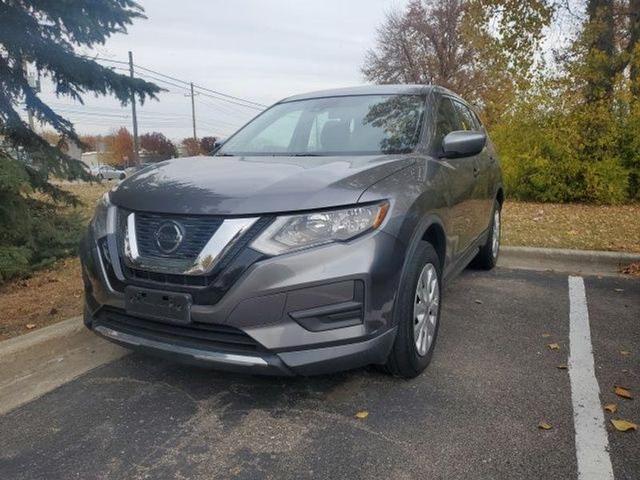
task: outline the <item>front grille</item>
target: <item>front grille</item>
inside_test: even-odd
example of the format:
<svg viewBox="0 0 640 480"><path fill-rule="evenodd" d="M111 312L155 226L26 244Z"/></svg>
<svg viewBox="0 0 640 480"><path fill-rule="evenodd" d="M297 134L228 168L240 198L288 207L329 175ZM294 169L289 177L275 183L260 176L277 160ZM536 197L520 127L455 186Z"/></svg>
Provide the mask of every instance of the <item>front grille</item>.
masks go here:
<svg viewBox="0 0 640 480"><path fill-rule="evenodd" d="M122 260L120 264L125 277L134 284L156 288L183 288L191 291L205 288L213 284L229 266L235 265L233 278L238 278L248 266L247 259L252 263L262 256L247 247L274 218L270 216L265 216L258 219L225 253L208 275L188 275L163 272L156 272L135 267ZM201 225L216 225L216 230L223 221L225 217L167 215L142 212L135 212L136 218L136 234L138 238L138 246L143 256L150 256L143 250L141 238L139 237L141 218L154 218L156 223L169 220L179 221L184 225L194 226ZM126 219L130 211L121 209L118 215L118 247L119 255L122 259L124 255L124 236L126 229ZM185 262L189 260L174 258L179 251L162 257L156 254L155 259L166 266L171 262ZM229 287L229 278L225 278L223 291ZM151 231L147 221L145 227L147 232ZM203 247L209 239L203 242Z"/></svg>
<svg viewBox="0 0 640 480"><path fill-rule="evenodd" d="M264 347L240 330L231 326L212 324L207 324L194 322L188 325L179 325L164 323L133 317L111 309L103 309L96 315L94 326L101 325L117 331L148 339L171 344L200 349L233 353L252 353L264 351Z"/></svg>
<svg viewBox="0 0 640 480"><path fill-rule="evenodd" d="M214 277L215 276L198 276L162 273L131 268L124 266L123 267L126 276L136 280L152 282L163 284L184 286L193 287L205 287L210 284Z"/></svg>
<svg viewBox="0 0 640 480"><path fill-rule="evenodd" d="M171 215L141 212L136 212L136 233L140 254L144 257L166 258L190 260L194 260L222 223L223 219L219 217L204 216ZM159 226L168 221L174 221L184 228L184 238L177 250L168 254L162 252L157 246L155 236Z"/></svg>
<svg viewBox="0 0 640 480"><path fill-rule="evenodd" d="M118 281L100 249L100 254L103 258L109 279L118 291L122 291L125 283L141 287L190 293L197 304L213 305L217 302L253 263L263 258L263 254L249 248L250 243L274 220L272 216L262 216L232 245L216 263L212 271L205 275L189 275L167 271L157 271L132 264L125 259L125 239L127 228L127 218L130 213L136 213L136 224L140 223L140 218L154 218L156 222L171 220L182 222L186 219L190 221L189 225L216 225L216 230L226 217L214 216L175 215L140 212L119 208L117 217L116 240L121 269L125 279L123 282ZM177 272L183 270L186 265L190 265L193 259L175 258L176 251L169 256L151 257L141 250L142 258L153 259L155 263L165 267L178 264ZM137 246L142 250L140 237ZM136 227L137 237L139 231Z"/></svg>

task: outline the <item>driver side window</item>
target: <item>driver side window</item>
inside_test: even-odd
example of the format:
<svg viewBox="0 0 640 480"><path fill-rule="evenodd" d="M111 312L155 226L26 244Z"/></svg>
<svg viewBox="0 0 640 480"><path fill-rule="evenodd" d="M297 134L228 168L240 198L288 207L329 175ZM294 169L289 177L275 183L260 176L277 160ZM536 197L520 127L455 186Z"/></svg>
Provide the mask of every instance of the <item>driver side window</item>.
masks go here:
<svg viewBox="0 0 640 480"><path fill-rule="evenodd" d="M447 97L442 97L437 112L435 134L433 145L435 152L442 152L442 140L450 132L458 130L462 130L455 107L452 101Z"/></svg>
<svg viewBox="0 0 640 480"><path fill-rule="evenodd" d="M470 131L475 131L479 129L476 119L473 113L469 109L469 108L461 103L456 101L455 104L458 112L461 125L461 130Z"/></svg>

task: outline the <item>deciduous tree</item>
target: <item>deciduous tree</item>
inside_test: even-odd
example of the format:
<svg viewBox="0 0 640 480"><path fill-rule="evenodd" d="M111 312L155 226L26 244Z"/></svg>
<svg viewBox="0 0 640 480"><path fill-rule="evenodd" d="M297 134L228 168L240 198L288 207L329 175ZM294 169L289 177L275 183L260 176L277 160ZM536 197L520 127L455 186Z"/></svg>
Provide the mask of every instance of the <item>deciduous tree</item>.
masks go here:
<svg viewBox="0 0 640 480"><path fill-rule="evenodd" d="M378 30L376 46L367 52L362 70L366 79L378 83L434 83L453 90L480 106L488 120L494 122L517 93L528 86L543 30L551 21L553 9L545 0L522 2L514 0L411 0L404 10L391 12Z"/></svg>
<svg viewBox="0 0 640 480"><path fill-rule="evenodd" d="M118 166L125 167L130 166L134 156L134 148L133 137L126 127L121 127L108 140L107 152L112 164Z"/></svg>
<svg viewBox="0 0 640 480"><path fill-rule="evenodd" d="M200 148L203 153L208 155L209 154L214 150L216 141L217 141L217 138L212 136L205 136L200 139Z"/></svg>
<svg viewBox="0 0 640 480"><path fill-rule="evenodd" d="M152 132L140 136L140 147L152 155L153 155L155 160L165 160L171 158L177 157L177 151L175 145L163 134L159 132Z"/></svg>
<svg viewBox="0 0 640 480"><path fill-rule="evenodd" d="M202 155L203 153L200 142L195 139L191 137L183 139L181 143L185 150L187 156L195 156Z"/></svg>

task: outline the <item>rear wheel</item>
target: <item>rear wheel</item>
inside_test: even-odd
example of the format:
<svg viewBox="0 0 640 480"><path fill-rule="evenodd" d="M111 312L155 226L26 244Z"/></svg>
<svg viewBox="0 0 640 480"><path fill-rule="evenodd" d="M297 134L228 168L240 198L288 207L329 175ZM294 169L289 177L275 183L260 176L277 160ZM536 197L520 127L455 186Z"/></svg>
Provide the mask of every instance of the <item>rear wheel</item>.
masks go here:
<svg viewBox="0 0 640 480"><path fill-rule="evenodd" d="M442 286L441 279L440 260L435 250L431 244L422 241L414 255L408 271L401 284L396 311L398 332L385 368L392 374L406 378L412 378L418 375L427 367L431 360L435 346L439 325Z"/></svg>
<svg viewBox="0 0 640 480"><path fill-rule="evenodd" d="M499 202L495 201L489 234L485 243L481 248L474 260L474 265L485 270L490 270L496 266L499 254L501 234L501 207Z"/></svg>

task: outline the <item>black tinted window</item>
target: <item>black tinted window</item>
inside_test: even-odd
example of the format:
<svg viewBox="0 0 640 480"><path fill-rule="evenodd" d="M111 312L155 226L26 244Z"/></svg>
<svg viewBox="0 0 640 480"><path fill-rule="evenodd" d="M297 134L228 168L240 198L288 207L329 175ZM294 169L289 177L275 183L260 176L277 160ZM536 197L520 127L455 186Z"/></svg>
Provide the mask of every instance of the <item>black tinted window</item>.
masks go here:
<svg viewBox="0 0 640 480"><path fill-rule="evenodd" d="M441 150L443 138L450 132L462 129L459 121L457 112L451 100L447 97L443 97L440 102L437 114L434 144L434 149L437 151Z"/></svg>
<svg viewBox="0 0 640 480"><path fill-rule="evenodd" d="M472 131L478 130L479 128L476 117L467 106L459 102L454 102L459 115L461 130Z"/></svg>

